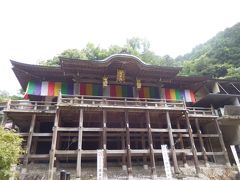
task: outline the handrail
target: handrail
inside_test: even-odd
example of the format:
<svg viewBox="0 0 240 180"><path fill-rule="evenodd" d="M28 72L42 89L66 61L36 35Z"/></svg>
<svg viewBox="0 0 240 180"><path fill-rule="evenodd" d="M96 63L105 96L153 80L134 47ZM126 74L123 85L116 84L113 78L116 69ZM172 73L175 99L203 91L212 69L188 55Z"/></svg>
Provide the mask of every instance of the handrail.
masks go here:
<svg viewBox="0 0 240 180"><path fill-rule="evenodd" d="M0 102L0 106L6 106L7 104L7 102Z"/></svg>
<svg viewBox="0 0 240 180"><path fill-rule="evenodd" d="M77 95L79 96L67 95L58 96L58 102L42 101L17 100L10 100L7 104L5 110L9 110L32 111L49 111L56 110L57 105L64 106L74 105L78 106L89 107L98 107L131 108L147 108L162 109L183 110L187 110L190 115L203 116L207 116L211 115L214 116L214 109L210 108L198 107L186 107L185 101L179 100L160 99L146 98L120 97L96 96L85 96Z"/></svg>
<svg viewBox="0 0 240 180"><path fill-rule="evenodd" d="M6 108L5 109L6 111L10 110L14 110L29 111L51 111L56 109L56 104L58 103L47 101L38 101L20 100L10 100L8 103Z"/></svg>
<svg viewBox="0 0 240 180"><path fill-rule="evenodd" d="M187 109L190 115L196 115L196 116L198 115L203 116L207 116L205 115L210 116L208 115L212 116L216 116L215 115L214 109L210 108L200 107L187 107Z"/></svg>
<svg viewBox="0 0 240 180"><path fill-rule="evenodd" d="M79 95L75 96L71 95L63 95L60 100L60 105L64 106L65 105L78 105L99 106L118 107L122 106L128 108L143 108L147 107L166 108L170 108L185 109L185 105L184 101L180 100L171 100L163 99L143 98L123 97L118 97L98 96L87 96L83 95L83 96Z"/></svg>
<svg viewBox="0 0 240 180"><path fill-rule="evenodd" d="M94 99L104 99L121 100L125 100L125 99L129 101L130 100L135 100L133 101L139 100L144 101L142 100L151 101L165 101L169 102L173 101L175 102L179 102L183 103L183 100L166 99L152 98L146 98L130 97L119 97L103 96L97 96L81 95L67 95L63 94L61 98L65 99L68 98L80 98L87 99L85 98Z"/></svg>

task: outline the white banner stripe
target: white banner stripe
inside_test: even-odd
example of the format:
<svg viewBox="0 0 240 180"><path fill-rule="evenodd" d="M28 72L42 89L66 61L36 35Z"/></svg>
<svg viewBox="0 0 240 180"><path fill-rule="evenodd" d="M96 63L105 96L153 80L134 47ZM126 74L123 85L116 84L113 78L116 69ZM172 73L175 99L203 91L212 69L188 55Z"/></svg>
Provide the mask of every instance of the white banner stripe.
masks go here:
<svg viewBox="0 0 240 180"><path fill-rule="evenodd" d="M42 82L41 91L41 95L44 96L48 96L48 81L44 81Z"/></svg>
<svg viewBox="0 0 240 180"><path fill-rule="evenodd" d="M185 90L185 101L188 102L192 102L191 97L190 90Z"/></svg>

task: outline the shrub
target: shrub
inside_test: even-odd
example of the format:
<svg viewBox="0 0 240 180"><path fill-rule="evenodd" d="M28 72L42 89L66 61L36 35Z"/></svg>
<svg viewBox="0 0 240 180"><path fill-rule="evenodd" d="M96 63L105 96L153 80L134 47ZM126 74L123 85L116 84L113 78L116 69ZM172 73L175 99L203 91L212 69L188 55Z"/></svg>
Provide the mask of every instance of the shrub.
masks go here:
<svg viewBox="0 0 240 180"><path fill-rule="evenodd" d="M17 163L20 156L23 152L21 145L22 141L22 138L17 134L13 132L15 131L10 130L6 130L1 127L0 128L0 179L3 180L7 180L10 176L12 172L11 171L11 165L15 164Z"/></svg>

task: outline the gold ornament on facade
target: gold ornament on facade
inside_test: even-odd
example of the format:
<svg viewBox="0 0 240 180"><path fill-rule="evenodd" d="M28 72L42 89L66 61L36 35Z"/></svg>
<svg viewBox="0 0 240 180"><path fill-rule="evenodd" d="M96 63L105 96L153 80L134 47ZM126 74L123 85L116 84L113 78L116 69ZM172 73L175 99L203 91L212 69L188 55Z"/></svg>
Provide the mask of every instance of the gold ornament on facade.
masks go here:
<svg viewBox="0 0 240 180"><path fill-rule="evenodd" d="M122 69L117 69L117 82L121 82L119 83L124 82L125 82L125 71Z"/></svg>
<svg viewBox="0 0 240 180"><path fill-rule="evenodd" d="M108 85L108 77L106 76L104 76L102 80L103 87L107 87Z"/></svg>
<svg viewBox="0 0 240 180"><path fill-rule="evenodd" d="M141 85L141 80L140 79L136 79L136 85L137 89L141 89L142 83Z"/></svg>

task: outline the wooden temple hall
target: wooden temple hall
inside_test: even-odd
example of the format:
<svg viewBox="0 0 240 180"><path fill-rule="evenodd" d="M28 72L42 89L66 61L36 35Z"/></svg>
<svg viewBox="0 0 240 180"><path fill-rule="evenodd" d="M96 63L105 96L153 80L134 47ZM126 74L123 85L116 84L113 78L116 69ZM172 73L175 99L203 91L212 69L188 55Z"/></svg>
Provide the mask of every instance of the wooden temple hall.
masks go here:
<svg viewBox="0 0 240 180"><path fill-rule="evenodd" d="M181 174L181 168L188 165L195 168L196 174L200 172L200 166L211 166L215 164L220 164L224 166L230 166L228 151L229 147L225 146L221 123L219 119L218 109L239 104L239 84L230 85L225 82L216 82L205 77L187 77L177 75L182 68L170 67L164 67L146 64L135 56L124 54L115 54L103 60L84 60L65 58L60 58L60 65L55 67L28 64L12 61L13 70L20 84L26 92L25 96L28 100L14 101L9 101L4 112L5 121L12 121L12 126L24 138L23 147L27 150L20 160L24 167L28 168L30 163L44 163L49 164L48 179L53 179L54 171L60 169L63 163L72 163L76 169L76 179L81 179L81 170L85 164L92 164L96 167L97 155L97 150L102 148L104 159L104 173L106 176L108 167L117 166L128 174L129 179L133 176L135 165L149 170L153 178L159 176L156 169L161 165L164 169L161 145L167 144L170 161L174 174Z"/></svg>

